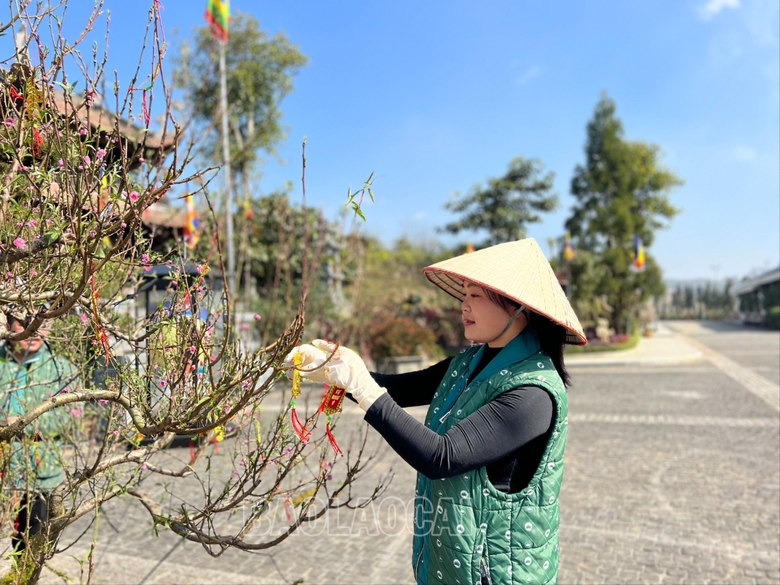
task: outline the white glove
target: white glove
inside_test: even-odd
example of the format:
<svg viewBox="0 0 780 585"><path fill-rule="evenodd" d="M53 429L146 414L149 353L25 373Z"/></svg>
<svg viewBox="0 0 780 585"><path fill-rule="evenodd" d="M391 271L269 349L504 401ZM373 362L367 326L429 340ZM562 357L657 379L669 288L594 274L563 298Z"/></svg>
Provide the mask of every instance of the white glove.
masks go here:
<svg viewBox="0 0 780 585"><path fill-rule="evenodd" d="M320 381L343 388L353 396L362 410L367 411L371 406L387 390L378 385L371 376L363 361L355 351L332 343L319 339L313 341L311 346L305 345L295 348L294 352L305 347L304 362L301 367L301 373L303 377L316 381ZM315 364L320 366L335 349L335 356L323 367L310 373L305 372ZM311 365L307 365L307 360L311 360ZM314 351L307 349L313 346Z"/></svg>
<svg viewBox="0 0 780 585"><path fill-rule="evenodd" d="M303 370L314 370L306 378L316 382L326 382L324 368L319 367L327 360L328 354L310 344L304 344L294 348L285 358L284 362L286 366L291 367L294 365L293 359L296 354L302 355L302 362L299 368L303 376ZM293 369L288 369L286 374L289 379L292 379Z"/></svg>

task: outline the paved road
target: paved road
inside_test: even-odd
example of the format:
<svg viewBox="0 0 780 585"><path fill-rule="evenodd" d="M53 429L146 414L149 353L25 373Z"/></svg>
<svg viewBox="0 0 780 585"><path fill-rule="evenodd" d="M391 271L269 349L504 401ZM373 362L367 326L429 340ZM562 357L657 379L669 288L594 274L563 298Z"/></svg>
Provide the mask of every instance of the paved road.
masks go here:
<svg viewBox="0 0 780 585"><path fill-rule="evenodd" d="M769 395L780 381L780 335L733 325L673 323L669 326L706 349L706 359L694 364L658 367L584 367L572 369L574 383L570 393L570 439L566 456L566 474L562 496L562 558L561 583L780 583L780 420ZM195 545L181 542L167 534L153 538L147 516L132 502L121 501L106 507L108 521L101 522L96 577L99 583L291 583L301 579L307 584L410 583L409 556L411 537L403 525L409 514L392 517L412 495L414 473L371 433L371 442L382 450L362 485L365 494L380 475L392 469L396 475L380 506L333 516L319 525L322 534L298 535L262 554L252 555L231 551L214 560ZM362 424L355 408L342 416L340 436ZM78 578L76 562L62 555L53 563ZM730 375L723 368L736 362L745 376ZM80 557L86 549L78 545L70 552ZM44 578L51 583L61 581L49 572Z"/></svg>

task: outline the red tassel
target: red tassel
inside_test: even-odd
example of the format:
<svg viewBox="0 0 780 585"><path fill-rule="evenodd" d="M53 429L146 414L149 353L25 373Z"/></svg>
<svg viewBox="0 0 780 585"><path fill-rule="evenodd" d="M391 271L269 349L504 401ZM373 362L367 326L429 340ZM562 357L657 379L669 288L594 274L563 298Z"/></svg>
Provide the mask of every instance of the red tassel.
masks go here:
<svg viewBox="0 0 780 585"><path fill-rule="evenodd" d="M9 89L10 91L11 97L16 100L24 100L23 96L18 93L15 88L11 86Z"/></svg>
<svg viewBox="0 0 780 585"><path fill-rule="evenodd" d="M292 523L294 516L293 511L293 507L291 499L287 495L284 502L284 508L286 516L288 523Z"/></svg>
<svg viewBox="0 0 780 585"><path fill-rule="evenodd" d="M212 439L212 441L215 451L215 454L219 454L219 449L218 442L216 438Z"/></svg>
<svg viewBox="0 0 780 585"><path fill-rule="evenodd" d="M33 152L34 156L41 156L41 147L43 144L44 140L40 133L35 126L33 129Z"/></svg>
<svg viewBox="0 0 780 585"><path fill-rule="evenodd" d="M291 413L291 420L293 428L296 433L303 442L306 443L310 440L311 436L311 432L302 424L297 414L295 407L293 406Z"/></svg>
<svg viewBox="0 0 780 585"><path fill-rule="evenodd" d="M190 459L192 463L195 459L195 450L194 443L193 439L190 439L189 443L189 447Z"/></svg>
<svg viewBox="0 0 780 585"><path fill-rule="evenodd" d="M330 426L330 417L328 417L328 421L326 424L326 433L328 437L330 443L336 455L341 455L342 453L341 449L340 449L332 432Z"/></svg>

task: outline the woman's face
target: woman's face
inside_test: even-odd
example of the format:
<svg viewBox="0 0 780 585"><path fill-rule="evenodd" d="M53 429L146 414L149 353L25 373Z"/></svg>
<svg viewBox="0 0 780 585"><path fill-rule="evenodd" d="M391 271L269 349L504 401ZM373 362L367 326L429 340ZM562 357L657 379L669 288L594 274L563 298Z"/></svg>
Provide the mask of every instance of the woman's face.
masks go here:
<svg viewBox="0 0 780 585"><path fill-rule="evenodd" d="M28 357L33 355L40 350L44 343L44 338L47 332L45 328L41 327L38 332L23 340L12 342L11 347L12 352L19 356ZM20 333L25 331L25 325L14 319L9 319L8 328L11 333Z"/></svg>
<svg viewBox="0 0 780 585"><path fill-rule="evenodd" d="M462 304L462 319L464 326L466 339L478 343L487 343L492 347L503 347L523 330L528 322L522 313L509 328L506 332L502 332L513 315L500 306L492 302L485 294L481 287L466 281L464 287L465 298Z"/></svg>

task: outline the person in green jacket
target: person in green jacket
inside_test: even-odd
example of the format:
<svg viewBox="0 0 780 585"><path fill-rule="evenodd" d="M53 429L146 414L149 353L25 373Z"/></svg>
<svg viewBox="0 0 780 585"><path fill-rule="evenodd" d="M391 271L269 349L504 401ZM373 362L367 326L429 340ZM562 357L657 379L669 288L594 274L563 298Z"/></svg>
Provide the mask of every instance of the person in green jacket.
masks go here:
<svg viewBox="0 0 780 585"><path fill-rule="evenodd" d="M344 388L366 413L365 420L376 429L397 453L417 470L412 568L418 585L557 583L560 511L558 501L563 475L563 455L568 429L566 386L569 380L563 361L564 344L586 344L582 328L541 249L533 239L524 239L462 255L425 268L423 273L433 283L460 301L465 338L473 344L461 353L422 371L398 375L371 374L355 351L321 339L295 348L287 357L290 368L296 353L301 355L299 369L304 377ZM429 404L424 424L411 417L402 408Z"/></svg>
<svg viewBox="0 0 780 585"><path fill-rule="evenodd" d="M27 539L38 533L48 516L49 494L65 480L65 473L62 457L66 439L72 434L73 418L67 407L59 407L46 412L25 428L20 436L3 446L3 488L18 493L20 503L15 522L15 533L12 539L15 551L25 549ZM33 335L23 340L5 343L0 349L0 424L9 425L31 409L52 396L78 389L80 382L77 371L67 359L53 356L45 339L49 331L42 327ZM23 317L13 313L6 316L10 333L20 333L26 329Z"/></svg>

